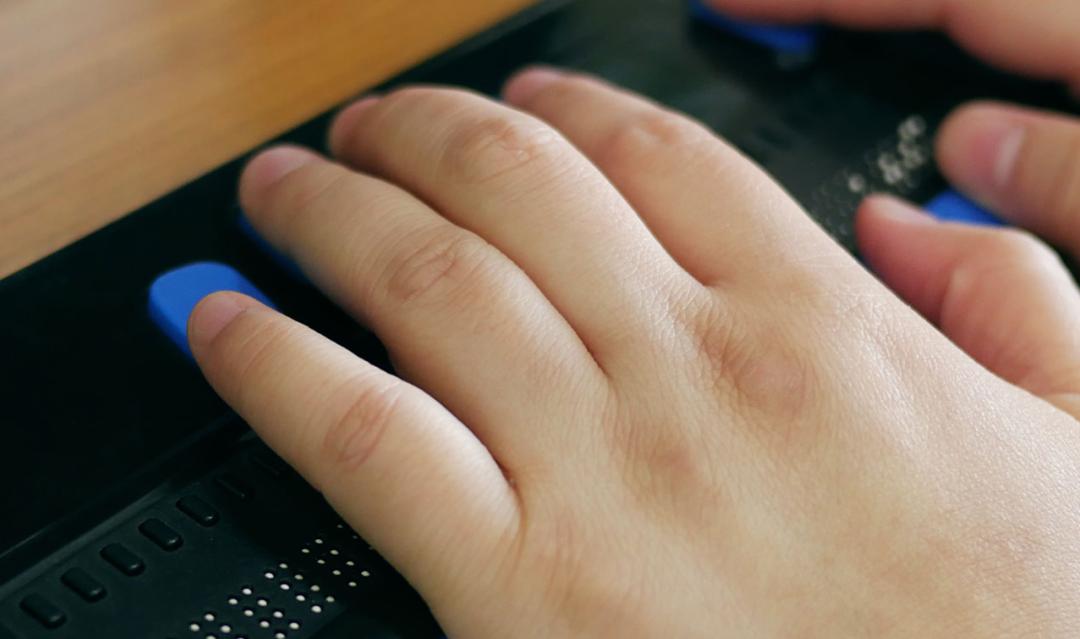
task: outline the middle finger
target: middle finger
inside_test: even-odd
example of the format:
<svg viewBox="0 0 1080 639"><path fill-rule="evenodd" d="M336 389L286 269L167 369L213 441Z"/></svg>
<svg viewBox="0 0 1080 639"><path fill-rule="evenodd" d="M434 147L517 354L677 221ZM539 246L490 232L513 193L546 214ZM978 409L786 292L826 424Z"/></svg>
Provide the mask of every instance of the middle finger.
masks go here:
<svg viewBox="0 0 1080 639"><path fill-rule="evenodd" d="M603 368L624 357L637 364L641 350L655 352L670 324L673 308L700 286L664 250L631 207L599 171L557 132L535 118L465 91L418 88L395 92L370 106L345 110L331 132L331 145L336 155L354 166L382 176L412 191L454 222L486 238L520 266L568 320Z"/></svg>

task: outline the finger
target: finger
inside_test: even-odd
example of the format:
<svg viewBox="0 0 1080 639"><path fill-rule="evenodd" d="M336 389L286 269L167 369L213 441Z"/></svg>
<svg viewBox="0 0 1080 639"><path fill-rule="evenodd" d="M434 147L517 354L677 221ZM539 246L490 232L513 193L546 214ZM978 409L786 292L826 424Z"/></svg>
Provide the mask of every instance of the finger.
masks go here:
<svg viewBox="0 0 1080 639"><path fill-rule="evenodd" d="M1072 0L1042 0L1038 2L1018 2L1014 0L708 0L712 6L750 18L790 21L809 21L824 20L847 26L871 28L938 28L947 32L962 45L991 62L1014 71L1067 81L1080 88L1080 40L1076 36L1076 25L1080 23L1080 4Z"/></svg>
<svg viewBox="0 0 1080 639"><path fill-rule="evenodd" d="M1080 256L1080 120L1059 115L992 103L981 103L962 108L947 120L938 138L938 159L944 171L955 184L1005 218Z"/></svg>
<svg viewBox="0 0 1080 639"><path fill-rule="evenodd" d="M588 156L626 197L668 251L695 277L707 284L745 272L747 264L754 264L757 272L781 262L771 258L779 246L826 247L825 238L773 180L702 125L642 98L592 78L541 67L518 74L503 89L506 101L549 122Z"/></svg>
<svg viewBox="0 0 1080 639"><path fill-rule="evenodd" d="M872 197L864 203L857 217L857 237L864 257L885 283L943 331L957 345L997 375L1040 396L1050 398L1080 394L1080 294L1060 260L1045 244L1022 232L937 222L922 211L890 197Z"/></svg>
<svg viewBox="0 0 1080 639"><path fill-rule="evenodd" d="M312 331L249 298L235 293L218 293L202 301L191 314L189 335L194 356L215 389L265 440L324 494L337 511L422 590L436 591L448 581L476 571L513 526L517 515L514 497L494 460L468 429L421 391L366 363Z"/></svg>
<svg viewBox="0 0 1080 639"><path fill-rule="evenodd" d="M282 147L258 156L245 168L240 187L242 205L254 225L269 240L296 260L307 274L343 306L361 318L382 338L400 372L435 396L479 435L502 463L512 466L531 465L551 456L556 431L540 427L554 416L557 423L578 421L561 399L584 391L598 396L603 390L602 374L575 333L522 271L484 240L454 225L404 191L385 182L356 173L302 149Z"/></svg>
<svg viewBox="0 0 1080 639"><path fill-rule="evenodd" d="M395 92L367 109L344 111L332 128L331 143L336 155L352 165L376 173L417 194L452 221L484 237L520 266L570 323L602 367L619 360L639 367L643 348L653 352L664 335L672 305L682 301L697 283L667 255L625 200L587 160L550 127L527 115L463 91L415 88Z"/></svg>

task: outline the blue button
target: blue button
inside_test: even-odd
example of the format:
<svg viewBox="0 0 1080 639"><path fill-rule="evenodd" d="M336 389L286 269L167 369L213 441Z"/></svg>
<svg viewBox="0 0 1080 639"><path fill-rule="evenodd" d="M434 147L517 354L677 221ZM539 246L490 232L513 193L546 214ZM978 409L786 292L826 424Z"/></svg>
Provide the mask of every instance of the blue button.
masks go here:
<svg viewBox="0 0 1080 639"><path fill-rule="evenodd" d="M744 39L786 53L811 53L816 47L820 38L820 31L816 26L798 25L779 25L734 19L705 4L702 0L689 0L690 15L707 24L719 28Z"/></svg>
<svg viewBox="0 0 1080 639"><path fill-rule="evenodd" d="M983 207L954 190L950 189L936 196L925 205L926 210L939 219L944 221L986 226L1007 226L1004 222Z"/></svg>
<svg viewBox="0 0 1080 639"><path fill-rule="evenodd" d="M209 294L220 291L236 291L254 298L273 308L273 303L245 277L230 266L215 262L199 262L177 268L160 275L150 286L148 304L149 314L154 323L186 354L191 357L187 336L187 325L189 316L198 302Z"/></svg>

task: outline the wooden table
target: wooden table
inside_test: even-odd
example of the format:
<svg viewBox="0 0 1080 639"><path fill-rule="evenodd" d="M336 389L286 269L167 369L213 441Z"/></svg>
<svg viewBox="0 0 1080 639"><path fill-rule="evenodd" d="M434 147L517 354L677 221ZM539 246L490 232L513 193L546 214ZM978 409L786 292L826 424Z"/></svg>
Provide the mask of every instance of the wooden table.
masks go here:
<svg viewBox="0 0 1080 639"><path fill-rule="evenodd" d="M531 4L531 0L67 0L5 0L0 9L0 277L23 267L293 126Z"/></svg>

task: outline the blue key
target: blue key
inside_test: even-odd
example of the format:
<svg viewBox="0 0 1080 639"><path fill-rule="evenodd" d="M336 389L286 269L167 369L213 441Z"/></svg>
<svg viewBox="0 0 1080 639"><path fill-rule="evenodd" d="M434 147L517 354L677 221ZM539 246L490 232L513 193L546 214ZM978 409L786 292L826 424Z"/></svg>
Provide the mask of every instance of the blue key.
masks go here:
<svg viewBox="0 0 1080 639"><path fill-rule="evenodd" d="M816 26L800 25L779 25L734 19L705 4L702 0L689 0L690 16L749 41L772 48L778 52L804 54L813 52L820 40L820 31Z"/></svg>
<svg viewBox="0 0 1080 639"><path fill-rule="evenodd" d="M935 217L944 221L984 226L1007 226L1004 222L981 206L954 190L950 189L938 195L928 202L924 207Z"/></svg>
<svg viewBox="0 0 1080 639"><path fill-rule="evenodd" d="M187 324L189 316L198 302L209 294L219 291L236 291L254 298L273 308L273 303L245 277L230 266L215 262L197 262L174 269L159 276L150 286L148 302L148 308L151 319L187 356L192 357L187 338Z"/></svg>

